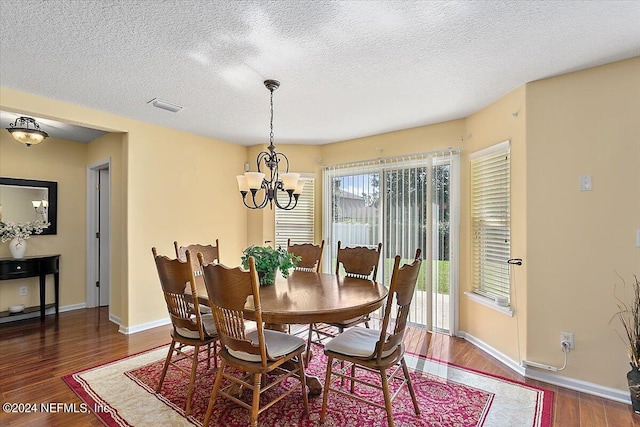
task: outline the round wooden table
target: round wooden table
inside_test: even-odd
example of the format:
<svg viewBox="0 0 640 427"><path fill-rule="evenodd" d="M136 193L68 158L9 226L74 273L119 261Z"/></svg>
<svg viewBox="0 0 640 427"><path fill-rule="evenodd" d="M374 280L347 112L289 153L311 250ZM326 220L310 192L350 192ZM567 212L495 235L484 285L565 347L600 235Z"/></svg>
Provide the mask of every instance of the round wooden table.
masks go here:
<svg viewBox="0 0 640 427"><path fill-rule="evenodd" d="M293 324L324 323L342 321L370 313L382 306L388 292L386 287L373 281L328 274L299 271L293 271L286 280L278 272L275 284L260 287L260 299L263 322L271 324ZM247 318L253 319L253 303L250 299L245 306L245 314Z"/></svg>
<svg viewBox="0 0 640 427"><path fill-rule="evenodd" d="M388 293L387 287L374 281L321 273L294 271L285 279L278 272L275 284L260 287L260 301L262 313L262 319L265 323L265 327L278 330L285 330L287 324L302 324L336 322L350 319L370 313L381 307ZM318 378L306 375L306 380L310 395L319 395L322 391L322 384ZM245 306L245 315L248 319L255 320L252 297L250 297Z"/></svg>

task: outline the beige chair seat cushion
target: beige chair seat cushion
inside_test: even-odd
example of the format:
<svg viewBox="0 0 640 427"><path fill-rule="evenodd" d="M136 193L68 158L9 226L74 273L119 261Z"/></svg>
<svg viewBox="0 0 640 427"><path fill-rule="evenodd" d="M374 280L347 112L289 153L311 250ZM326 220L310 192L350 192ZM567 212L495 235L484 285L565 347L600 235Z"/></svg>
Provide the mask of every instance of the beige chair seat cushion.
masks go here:
<svg viewBox="0 0 640 427"><path fill-rule="evenodd" d="M217 333L214 320L212 314L210 313L208 314L202 314L201 317L203 324L204 329L205 337L211 337L216 335ZM178 334L184 337L194 339L199 339L199 332L196 330L191 330L186 328L182 328L178 327L176 330Z"/></svg>
<svg viewBox="0 0 640 427"><path fill-rule="evenodd" d="M265 329L264 334L265 341L268 355L274 358L286 355L305 345L306 341L299 337L276 331ZM245 352L228 349L229 353L234 357L243 360L251 362L261 362L261 355L251 354ZM247 339L251 340L254 345L258 346L258 333L256 329L246 335Z"/></svg>
<svg viewBox="0 0 640 427"><path fill-rule="evenodd" d="M200 313L205 314L210 314L211 312L211 307L207 306L209 305L199 304L198 306L200 309ZM191 307L192 312L195 307L193 304L189 303L189 307Z"/></svg>
<svg viewBox="0 0 640 427"><path fill-rule="evenodd" d="M325 346L325 351L329 351L355 357L371 357L375 350L375 347L380 337L380 331L378 330L359 327L354 327L338 335L329 341ZM383 352L383 358L392 354L396 350L393 348Z"/></svg>

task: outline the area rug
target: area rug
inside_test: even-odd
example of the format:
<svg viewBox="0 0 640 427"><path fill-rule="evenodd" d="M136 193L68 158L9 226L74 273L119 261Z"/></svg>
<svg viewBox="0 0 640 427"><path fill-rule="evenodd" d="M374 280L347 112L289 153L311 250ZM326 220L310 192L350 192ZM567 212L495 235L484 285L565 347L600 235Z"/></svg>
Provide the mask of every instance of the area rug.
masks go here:
<svg viewBox="0 0 640 427"><path fill-rule="evenodd" d="M551 427L553 392L543 389L416 355L406 355L421 412L419 416L415 415L409 394L404 388L393 403L393 415L396 426L460 427L517 427ZM184 418L184 411L188 378L184 373L170 367L160 395L154 392L166 355L167 347L162 347L83 371L63 376L64 380L107 426L171 426L202 425L215 375L215 368L207 369L206 363L200 363L192 405L192 415ZM330 393L327 417L324 427L387 426L384 410ZM305 417L301 395L296 391L259 416L259 426L319 426L322 396L309 398L310 414ZM217 398L210 425L230 427L249 425L248 411L225 399ZM320 348L316 348L307 373L324 381L326 360ZM376 399L383 404L381 392L356 386L356 393ZM245 393L244 398L250 401L250 393ZM360 375L372 375L363 371Z"/></svg>

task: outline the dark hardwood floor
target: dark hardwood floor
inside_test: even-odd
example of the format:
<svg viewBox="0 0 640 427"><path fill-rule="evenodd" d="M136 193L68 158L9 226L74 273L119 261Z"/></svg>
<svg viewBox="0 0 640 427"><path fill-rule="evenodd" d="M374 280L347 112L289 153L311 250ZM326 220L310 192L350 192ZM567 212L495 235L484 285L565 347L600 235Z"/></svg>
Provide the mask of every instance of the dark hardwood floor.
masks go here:
<svg viewBox="0 0 640 427"><path fill-rule="evenodd" d="M60 314L58 320L53 316L47 316L45 324L36 319L0 325L0 394L2 403L46 403L78 404L82 402L61 379L63 375L98 365L161 345L169 343L169 325L130 335L119 334L117 325L108 321L108 311L104 308L72 311ZM464 340L436 334L427 334L425 330L411 327L406 337L407 350L512 379L547 388L555 392L554 413L554 426L561 427L585 426L604 427L640 427L640 416L633 414L630 406L531 380L526 380L505 367L499 362ZM101 422L91 413L6 413L2 411L0 415L0 426L102 426Z"/></svg>

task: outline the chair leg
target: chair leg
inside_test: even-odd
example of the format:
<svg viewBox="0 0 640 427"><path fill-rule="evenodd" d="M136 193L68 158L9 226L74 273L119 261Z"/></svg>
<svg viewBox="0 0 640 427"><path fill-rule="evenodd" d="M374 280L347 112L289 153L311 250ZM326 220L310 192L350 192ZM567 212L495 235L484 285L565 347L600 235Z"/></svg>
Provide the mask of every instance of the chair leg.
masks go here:
<svg viewBox="0 0 640 427"><path fill-rule="evenodd" d="M404 357L402 357L401 362L402 367L405 379L413 402L415 413L416 415L420 415L420 411L413 386L407 366Z"/></svg>
<svg viewBox="0 0 640 427"><path fill-rule="evenodd" d="M203 427L208 427L210 421L211 415L213 408L221 383L223 377L223 373L225 366L225 362L221 361L220 367L217 373L213 388L211 394L208 405L203 425Z"/></svg>
<svg viewBox="0 0 640 427"><path fill-rule="evenodd" d="M323 399L320 419L320 423L324 423L326 418L326 412L328 400L329 390L331 382L332 368L333 361L333 357L329 356L327 363L325 382L323 392Z"/></svg>
<svg viewBox="0 0 640 427"><path fill-rule="evenodd" d="M302 360L302 354L298 358L298 371L299 379L301 383L301 390L305 409L305 413L308 418L309 415L309 406L307 389L306 382L305 372L305 368L304 364Z"/></svg>
<svg viewBox="0 0 640 427"><path fill-rule="evenodd" d="M259 373L254 374L253 389L253 393L251 415L251 427L259 427L257 422L259 413L259 404L261 388L261 383L262 375Z"/></svg>
<svg viewBox="0 0 640 427"><path fill-rule="evenodd" d="M175 340L172 340L165 362L161 376L158 384L156 388L156 393L160 393L162 386L164 380L175 348L176 343Z"/></svg>
<svg viewBox="0 0 640 427"><path fill-rule="evenodd" d="M194 348L190 380L187 392L187 398L185 412L185 416L187 417L190 415L191 411L192 396L193 394L198 362L198 358L200 347L196 345Z"/></svg>
<svg viewBox="0 0 640 427"><path fill-rule="evenodd" d="M387 374L385 369L380 369L381 378L382 380L384 400L385 400L385 406L387 414L388 426L390 427L394 427L394 424L392 414L392 409L390 396L389 392L389 388Z"/></svg>
<svg viewBox="0 0 640 427"><path fill-rule="evenodd" d="M355 380L354 382L355 374L355 370L356 366L355 363L352 363L351 368L351 374L350 372L351 378L350 393L353 394L354 394L354 386Z"/></svg>

